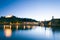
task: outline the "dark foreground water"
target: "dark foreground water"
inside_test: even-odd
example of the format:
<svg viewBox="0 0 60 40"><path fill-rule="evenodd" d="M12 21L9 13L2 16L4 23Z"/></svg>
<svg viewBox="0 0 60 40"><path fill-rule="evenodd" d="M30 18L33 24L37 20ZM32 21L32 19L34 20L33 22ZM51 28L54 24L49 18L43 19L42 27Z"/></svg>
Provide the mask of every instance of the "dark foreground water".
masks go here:
<svg viewBox="0 0 60 40"><path fill-rule="evenodd" d="M31 29L23 30L14 29L16 30L8 29L10 28L2 29L0 31L0 40L60 40L60 31L54 31L50 28L46 28L48 27L44 28L46 27L35 26Z"/></svg>

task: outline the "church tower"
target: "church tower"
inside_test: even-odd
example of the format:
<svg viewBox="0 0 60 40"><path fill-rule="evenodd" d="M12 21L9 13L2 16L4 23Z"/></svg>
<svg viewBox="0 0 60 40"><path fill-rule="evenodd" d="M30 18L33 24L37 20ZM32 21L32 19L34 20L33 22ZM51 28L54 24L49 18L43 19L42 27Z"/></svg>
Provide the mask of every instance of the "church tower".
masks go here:
<svg viewBox="0 0 60 40"><path fill-rule="evenodd" d="M52 19L54 19L54 16L52 16Z"/></svg>

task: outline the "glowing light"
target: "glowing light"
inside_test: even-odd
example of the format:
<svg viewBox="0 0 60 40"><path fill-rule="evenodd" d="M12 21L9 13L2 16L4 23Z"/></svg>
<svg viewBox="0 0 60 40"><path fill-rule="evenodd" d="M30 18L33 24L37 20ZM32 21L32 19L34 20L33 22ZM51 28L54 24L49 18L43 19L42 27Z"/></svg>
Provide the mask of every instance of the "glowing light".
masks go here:
<svg viewBox="0 0 60 40"><path fill-rule="evenodd" d="M18 29L18 25L16 25L16 29Z"/></svg>
<svg viewBox="0 0 60 40"><path fill-rule="evenodd" d="M48 25L51 25L51 22L49 22Z"/></svg>
<svg viewBox="0 0 60 40"><path fill-rule="evenodd" d="M6 18L10 18L14 15L8 15L6 16L4 17Z"/></svg>
<svg viewBox="0 0 60 40"><path fill-rule="evenodd" d="M24 28L25 30L25 26L24 24Z"/></svg>
<svg viewBox="0 0 60 40"><path fill-rule="evenodd" d="M10 37L12 34L12 30L10 29L5 29L4 32L6 37Z"/></svg>
<svg viewBox="0 0 60 40"><path fill-rule="evenodd" d="M11 25L4 25L4 32L6 37L10 37L12 33L12 30L11 30ZM8 27L9 27L9 28ZM7 28L8 28L8 29Z"/></svg>
<svg viewBox="0 0 60 40"><path fill-rule="evenodd" d="M27 26L29 28L32 26Z"/></svg>
<svg viewBox="0 0 60 40"><path fill-rule="evenodd" d="M4 25L4 30L6 28L10 28L11 30L11 25Z"/></svg>

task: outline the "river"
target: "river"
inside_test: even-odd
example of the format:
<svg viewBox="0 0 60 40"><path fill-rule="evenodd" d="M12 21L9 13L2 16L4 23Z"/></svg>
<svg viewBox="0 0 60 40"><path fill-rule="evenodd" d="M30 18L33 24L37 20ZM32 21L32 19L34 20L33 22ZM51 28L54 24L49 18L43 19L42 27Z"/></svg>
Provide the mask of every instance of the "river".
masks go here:
<svg viewBox="0 0 60 40"><path fill-rule="evenodd" d="M23 29L14 29L14 30L9 28L1 29L0 30L0 40L60 40L60 31L52 31L54 30L50 27L44 27L38 26L34 26L34 27L30 29L25 29L27 30ZM3 25L3 27L4 27L4 26Z"/></svg>

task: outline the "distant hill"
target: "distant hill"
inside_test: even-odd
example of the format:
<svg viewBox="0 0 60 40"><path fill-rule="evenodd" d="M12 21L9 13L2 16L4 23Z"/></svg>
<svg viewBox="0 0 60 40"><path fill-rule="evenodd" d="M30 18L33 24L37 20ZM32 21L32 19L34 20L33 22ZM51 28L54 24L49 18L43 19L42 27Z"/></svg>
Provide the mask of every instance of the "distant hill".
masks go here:
<svg viewBox="0 0 60 40"><path fill-rule="evenodd" d="M13 22L11 23L20 22L39 22L33 19L27 18L19 18L14 16L10 17L7 17L3 16L5 17L1 16L0 18L0 22Z"/></svg>

